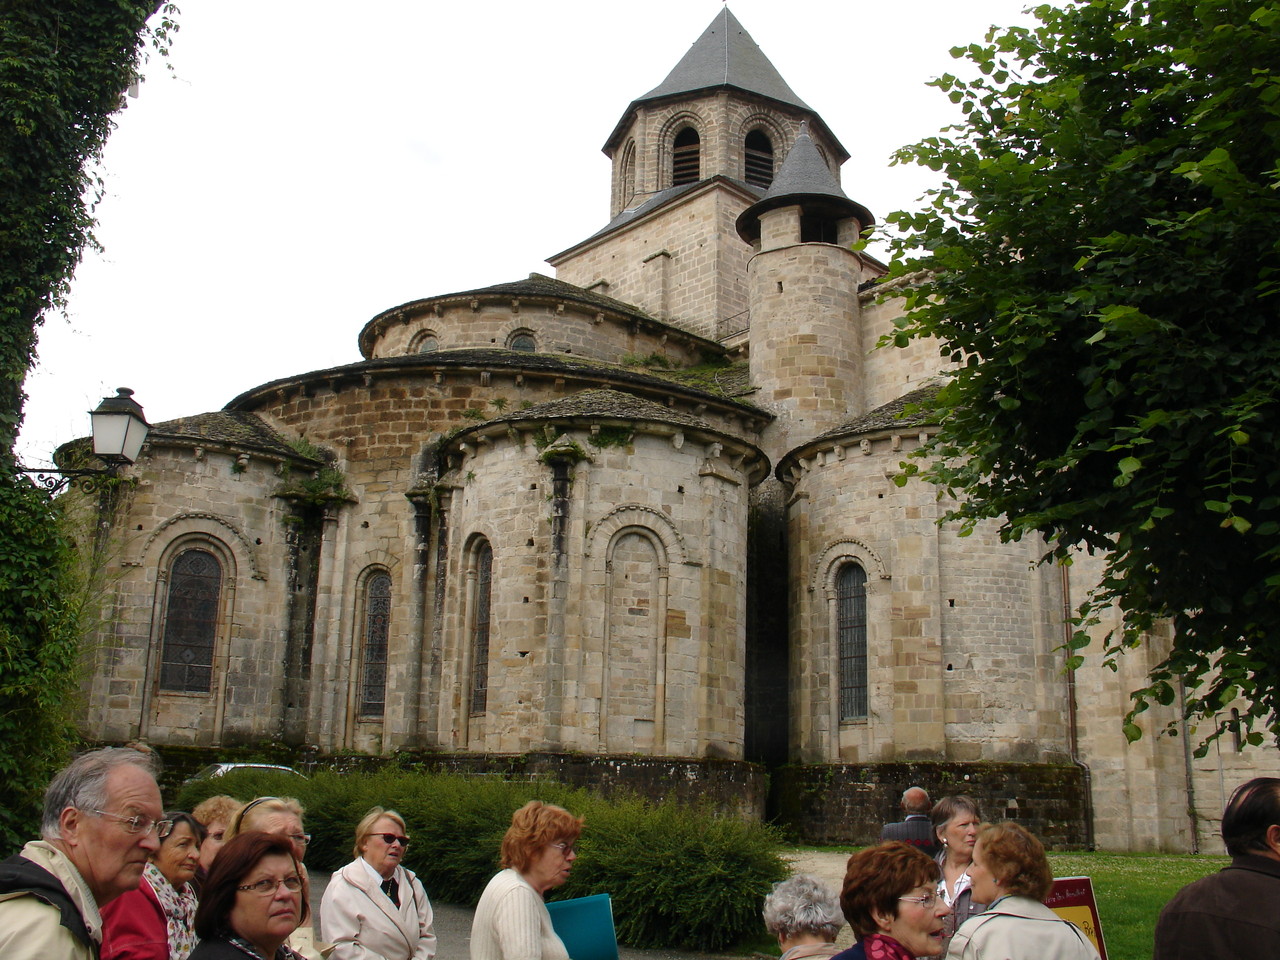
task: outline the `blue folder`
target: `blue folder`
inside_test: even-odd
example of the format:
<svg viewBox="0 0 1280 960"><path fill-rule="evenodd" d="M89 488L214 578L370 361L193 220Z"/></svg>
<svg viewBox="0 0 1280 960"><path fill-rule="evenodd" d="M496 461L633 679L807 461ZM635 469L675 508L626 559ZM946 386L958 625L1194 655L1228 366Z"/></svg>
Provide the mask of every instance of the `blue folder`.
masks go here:
<svg viewBox="0 0 1280 960"><path fill-rule="evenodd" d="M618 950L610 897L606 892L586 897L546 903L555 932L563 942L571 960L618 960Z"/></svg>

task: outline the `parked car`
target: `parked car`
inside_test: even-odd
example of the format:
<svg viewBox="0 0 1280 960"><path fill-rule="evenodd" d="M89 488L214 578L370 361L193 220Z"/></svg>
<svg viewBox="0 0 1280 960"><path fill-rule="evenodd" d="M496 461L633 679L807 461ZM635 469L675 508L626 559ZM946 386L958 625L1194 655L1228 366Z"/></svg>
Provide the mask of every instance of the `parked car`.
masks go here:
<svg viewBox="0 0 1280 960"><path fill-rule="evenodd" d="M246 763L227 762L209 764L184 782L185 783L224 776L230 773L240 771L246 771L269 772L295 776L305 780L308 779L304 774L290 767L281 765L258 763Z"/></svg>

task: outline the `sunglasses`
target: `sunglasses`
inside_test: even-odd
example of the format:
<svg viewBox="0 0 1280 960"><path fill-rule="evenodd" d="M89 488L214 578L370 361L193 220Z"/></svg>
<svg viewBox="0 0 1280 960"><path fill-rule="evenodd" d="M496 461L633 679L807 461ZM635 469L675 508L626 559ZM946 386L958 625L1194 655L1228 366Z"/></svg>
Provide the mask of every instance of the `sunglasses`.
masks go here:
<svg viewBox="0 0 1280 960"><path fill-rule="evenodd" d="M381 838L388 846L398 842L403 847L407 848L410 842L410 838L405 836L401 836L389 833L375 833L368 836Z"/></svg>

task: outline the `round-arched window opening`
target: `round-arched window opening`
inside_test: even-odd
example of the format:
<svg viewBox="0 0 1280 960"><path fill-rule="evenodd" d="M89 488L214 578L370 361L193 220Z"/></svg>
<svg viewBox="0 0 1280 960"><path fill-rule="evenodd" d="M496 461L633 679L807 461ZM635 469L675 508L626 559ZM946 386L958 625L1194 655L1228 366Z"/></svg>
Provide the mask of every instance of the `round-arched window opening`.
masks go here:
<svg viewBox="0 0 1280 960"><path fill-rule="evenodd" d="M409 353L429 353L439 351L439 338L432 330L426 330L416 333L410 342Z"/></svg>
<svg viewBox="0 0 1280 960"><path fill-rule="evenodd" d="M769 138L763 131L756 129L748 133L744 141L745 155L745 180L753 185L766 188L771 185L774 175L774 153L772 144Z"/></svg>
<svg viewBox="0 0 1280 960"><path fill-rule="evenodd" d="M525 331L515 333L511 336L508 345L509 350L524 352L536 352L536 341L532 333Z"/></svg>
<svg viewBox="0 0 1280 960"><path fill-rule="evenodd" d="M673 142L672 165L672 185L678 185L697 182L700 174L700 138L698 132L691 126L686 126L678 132Z"/></svg>

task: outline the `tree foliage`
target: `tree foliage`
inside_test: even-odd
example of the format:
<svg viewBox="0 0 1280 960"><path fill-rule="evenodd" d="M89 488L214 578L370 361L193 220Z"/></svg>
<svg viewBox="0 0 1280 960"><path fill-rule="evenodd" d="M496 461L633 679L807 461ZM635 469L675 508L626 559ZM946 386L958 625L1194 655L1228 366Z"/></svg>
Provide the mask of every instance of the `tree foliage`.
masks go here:
<svg viewBox="0 0 1280 960"><path fill-rule="evenodd" d="M1247 705L1244 724L1278 730L1280 673L1280 297L1280 3L1275 0L1086 0L1062 7L1038 6L1036 27L993 30L984 42L952 51L978 68L971 81L947 75L934 82L964 111L964 122L898 153L897 161L920 163L945 175L922 212L898 212L893 271L906 279L905 312L891 340L936 337L953 368L939 399L944 427L925 460L908 466L963 497L951 517L967 524L996 517L1006 540L1039 531L1051 544L1047 558L1067 562L1078 547L1107 554L1103 580L1079 611L1084 629L1111 603L1122 613L1122 627L1107 636L1107 662L1165 617L1176 628L1173 648L1135 697L1125 733L1139 735L1132 718L1153 702L1174 703L1180 681L1189 688L1186 716L1210 720L1238 697ZM1089 642L1082 628L1072 646Z"/></svg>
<svg viewBox="0 0 1280 960"><path fill-rule="evenodd" d="M24 378L34 358L37 328L47 312L61 302L86 244L91 243L92 207L98 183L93 171L125 92L137 75L137 65L147 37L163 51L173 28L170 6L154 28L146 24L162 0L10 0L0 7L0 783L0 840L7 848L32 829L41 789L69 746L68 705L77 688L78 615L68 582L73 566L68 542L58 528L49 495L19 475L13 448L22 418Z"/></svg>

